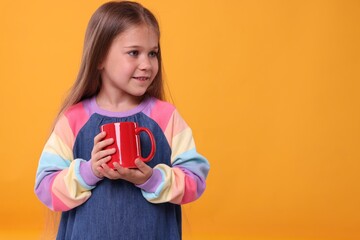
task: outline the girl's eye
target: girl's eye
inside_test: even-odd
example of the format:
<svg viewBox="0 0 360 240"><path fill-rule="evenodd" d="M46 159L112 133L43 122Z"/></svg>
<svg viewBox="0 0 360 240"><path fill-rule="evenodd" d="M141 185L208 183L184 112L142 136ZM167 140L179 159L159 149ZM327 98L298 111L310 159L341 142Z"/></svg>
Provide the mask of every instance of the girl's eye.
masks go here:
<svg viewBox="0 0 360 240"><path fill-rule="evenodd" d="M138 56L139 52L136 50L134 50L127 53L131 56Z"/></svg>
<svg viewBox="0 0 360 240"><path fill-rule="evenodd" d="M159 52L153 51L149 53L149 56L152 57L157 57L158 53Z"/></svg>

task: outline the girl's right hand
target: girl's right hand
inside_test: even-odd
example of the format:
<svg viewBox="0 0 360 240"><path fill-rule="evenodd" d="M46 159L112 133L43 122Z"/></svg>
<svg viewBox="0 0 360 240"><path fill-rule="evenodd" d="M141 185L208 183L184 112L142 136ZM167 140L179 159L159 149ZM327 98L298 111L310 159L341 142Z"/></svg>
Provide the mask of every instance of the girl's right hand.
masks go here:
<svg viewBox="0 0 360 240"><path fill-rule="evenodd" d="M95 136L94 141L94 145L93 149L91 153L91 165L93 173L99 178L103 178L104 177L100 170L102 169L101 165L107 162L111 159L110 155L115 153L116 149L115 148L107 149L103 149L114 142L114 139L112 138L107 139L103 140L106 136L106 132L100 132L99 134Z"/></svg>

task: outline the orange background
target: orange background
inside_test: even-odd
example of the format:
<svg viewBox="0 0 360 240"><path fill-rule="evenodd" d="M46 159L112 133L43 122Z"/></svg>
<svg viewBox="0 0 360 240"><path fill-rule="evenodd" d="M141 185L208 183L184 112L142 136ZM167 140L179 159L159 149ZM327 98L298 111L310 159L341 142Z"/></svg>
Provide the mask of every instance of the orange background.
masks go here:
<svg viewBox="0 0 360 240"><path fill-rule="evenodd" d="M193 129L199 151L209 158L211 165L207 190L201 199L184 207L184 239L360 239L360 43L360 2L348 0L293 0L229 0L221 1L207 0L159 1L143 0L141 2L155 13L161 25L163 58L167 82L174 103ZM0 154L2 161L0 203L0 238L37 239L44 225L45 209L33 194L35 174L39 157L60 104L76 76L79 65L85 29L90 16L103 1L88 0L74 1L24 1L1 0L0 5L0 106L1 114L0 123L1 143Z"/></svg>

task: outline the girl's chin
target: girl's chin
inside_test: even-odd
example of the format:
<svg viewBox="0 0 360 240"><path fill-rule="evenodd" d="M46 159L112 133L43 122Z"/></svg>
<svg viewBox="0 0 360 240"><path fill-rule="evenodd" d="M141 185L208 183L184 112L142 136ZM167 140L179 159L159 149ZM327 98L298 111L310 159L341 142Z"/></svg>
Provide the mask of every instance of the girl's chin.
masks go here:
<svg viewBox="0 0 360 240"><path fill-rule="evenodd" d="M146 90L144 91L135 91L129 94L131 95L135 98L141 98L146 94Z"/></svg>

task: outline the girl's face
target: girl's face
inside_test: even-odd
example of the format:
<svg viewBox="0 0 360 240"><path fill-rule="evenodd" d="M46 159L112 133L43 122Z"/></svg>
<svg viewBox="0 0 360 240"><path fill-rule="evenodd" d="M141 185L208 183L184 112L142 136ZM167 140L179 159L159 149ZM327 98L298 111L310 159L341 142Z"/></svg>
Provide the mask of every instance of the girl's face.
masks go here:
<svg viewBox="0 0 360 240"><path fill-rule="evenodd" d="M137 100L140 96L144 95L147 89L151 84L158 72L158 61L157 57L158 49L158 36L152 28L144 24L137 26L133 26L117 36L113 41L105 58L99 65L99 70L101 71L102 83L101 90L108 94L115 94L124 99Z"/></svg>

